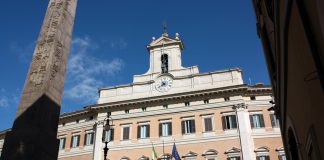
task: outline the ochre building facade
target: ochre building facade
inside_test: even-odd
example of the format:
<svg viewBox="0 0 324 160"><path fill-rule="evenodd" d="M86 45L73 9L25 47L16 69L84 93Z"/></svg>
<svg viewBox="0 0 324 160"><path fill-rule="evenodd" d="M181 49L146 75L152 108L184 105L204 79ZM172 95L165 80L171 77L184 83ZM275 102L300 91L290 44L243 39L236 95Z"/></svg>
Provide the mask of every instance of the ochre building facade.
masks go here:
<svg viewBox="0 0 324 160"><path fill-rule="evenodd" d="M248 85L243 82L242 69L234 68L201 73L197 66L187 67L182 67L181 51L183 50L183 44L178 33L173 38L164 32L161 37L152 39L151 43L147 46L149 52L150 66L148 71L141 75L134 75L133 83L99 89L99 98L97 104L87 106L78 111L61 114L58 135L60 141L59 160L86 160L93 159L97 160L104 159L104 141L108 141L108 160L147 160L152 159L152 145L154 147L159 159L171 159L172 148L174 143L182 160L238 160L242 159L249 160L257 159L262 160L285 160L285 156L278 121L272 109L272 87L261 84ZM108 116L113 120L112 130L106 131L104 125Z"/></svg>

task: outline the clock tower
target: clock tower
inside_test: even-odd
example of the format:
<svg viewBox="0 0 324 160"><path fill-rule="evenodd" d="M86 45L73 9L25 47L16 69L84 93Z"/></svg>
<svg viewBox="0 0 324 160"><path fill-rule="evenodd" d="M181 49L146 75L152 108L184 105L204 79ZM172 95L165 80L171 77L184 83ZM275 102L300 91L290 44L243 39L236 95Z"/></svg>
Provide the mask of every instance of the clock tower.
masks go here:
<svg viewBox="0 0 324 160"><path fill-rule="evenodd" d="M176 33L174 38L171 38L167 32L163 33L161 37L157 39L156 40L153 36L152 41L147 47L150 55L150 66L149 70L146 74L155 73L168 73L176 70L183 69L181 61L181 51L183 50L184 46L180 38L178 33Z"/></svg>

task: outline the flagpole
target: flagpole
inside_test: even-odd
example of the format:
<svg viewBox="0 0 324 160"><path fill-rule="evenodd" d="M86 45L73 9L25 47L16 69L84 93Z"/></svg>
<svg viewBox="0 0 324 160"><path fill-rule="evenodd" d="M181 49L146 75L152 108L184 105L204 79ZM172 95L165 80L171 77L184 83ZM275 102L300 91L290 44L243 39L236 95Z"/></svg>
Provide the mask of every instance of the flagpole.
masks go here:
<svg viewBox="0 0 324 160"><path fill-rule="evenodd" d="M164 144L164 138L163 141L163 159L165 159Z"/></svg>

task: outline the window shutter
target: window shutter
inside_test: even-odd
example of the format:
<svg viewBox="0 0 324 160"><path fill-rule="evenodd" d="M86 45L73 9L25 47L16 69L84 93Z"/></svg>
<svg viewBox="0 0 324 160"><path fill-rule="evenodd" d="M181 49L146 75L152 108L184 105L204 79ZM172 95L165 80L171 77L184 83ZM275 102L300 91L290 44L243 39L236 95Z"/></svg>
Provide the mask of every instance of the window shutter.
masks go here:
<svg viewBox="0 0 324 160"><path fill-rule="evenodd" d="M124 127L123 130L123 140L128 140L129 138L129 127Z"/></svg>
<svg viewBox="0 0 324 160"><path fill-rule="evenodd" d="M273 114L270 114L271 124L273 128L275 125L275 119Z"/></svg>
<svg viewBox="0 0 324 160"><path fill-rule="evenodd" d="M192 130L193 132L191 133L195 133L196 129L195 131L195 120L191 120L192 122Z"/></svg>
<svg viewBox="0 0 324 160"><path fill-rule="evenodd" d="M233 124L233 129L236 128L237 128L237 119L236 115L231 116L234 118L232 118Z"/></svg>
<svg viewBox="0 0 324 160"><path fill-rule="evenodd" d="M251 128L254 128L253 117L252 115L249 115L250 119Z"/></svg>
<svg viewBox="0 0 324 160"><path fill-rule="evenodd" d="M150 125L147 125L146 136L146 138L149 138L150 136Z"/></svg>
<svg viewBox="0 0 324 160"><path fill-rule="evenodd" d="M137 137L139 140L141 132L141 127L142 126L138 125L137 130Z"/></svg>
<svg viewBox="0 0 324 160"><path fill-rule="evenodd" d="M90 142L92 145L94 142L94 133L92 131L91 136L92 134Z"/></svg>
<svg viewBox="0 0 324 160"><path fill-rule="evenodd" d="M71 136L71 140L70 147L71 149L73 145L73 137L75 136Z"/></svg>
<svg viewBox="0 0 324 160"><path fill-rule="evenodd" d="M226 125L225 116L222 116L222 124L223 130L226 130L227 129Z"/></svg>
<svg viewBox="0 0 324 160"><path fill-rule="evenodd" d="M170 121L168 124L168 133L169 131L168 135L171 136L172 134L172 123Z"/></svg>
<svg viewBox="0 0 324 160"><path fill-rule="evenodd" d="M61 149L65 149L66 138L63 138L63 148Z"/></svg>
<svg viewBox="0 0 324 160"><path fill-rule="evenodd" d="M111 129L110 140L113 141L114 139L114 128Z"/></svg>
<svg viewBox="0 0 324 160"><path fill-rule="evenodd" d="M85 141L87 141L87 137L88 135L89 134L85 133L84 140L84 144L85 146L87 142Z"/></svg>
<svg viewBox="0 0 324 160"><path fill-rule="evenodd" d="M185 134L185 121L181 121L181 124L182 134Z"/></svg>
<svg viewBox="0 0 324 160"><path fill-rule="evenodd" d="M263 115L261 113L260 117L260 121L261 127L265 127Z"/></svg>
<svg viewBox="0 0 324 160"><path fill-rule="evenodd" d="M205 130L206 131L212 131L213 130L212 127L212 120L209 116L209 118L204 118Z"/></svg>
<svg viewBox="0 0 324 160"><path fill-rule="evenodd" d="M77 135L77 146L79 146L80 142L80 135Z"/></svg>
<svg viewBox="0 0 324 160"><path fill-rule="evenodd" d="M159 123L159 135L161 138L162 134L162 123Z"/></svg>

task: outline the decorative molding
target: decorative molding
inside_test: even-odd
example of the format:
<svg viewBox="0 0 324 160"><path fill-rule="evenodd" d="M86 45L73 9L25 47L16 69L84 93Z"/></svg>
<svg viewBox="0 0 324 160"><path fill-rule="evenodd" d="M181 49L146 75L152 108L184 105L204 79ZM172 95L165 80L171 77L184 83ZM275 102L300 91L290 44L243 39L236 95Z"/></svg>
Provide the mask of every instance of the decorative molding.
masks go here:
<svg viewBox="0 0 324 160"><path fill-rule="evenodd" d="M244 109L248 109L248 106L244 103L238 103L240 104L233 105L233 109L238 110Z"/></svg>

